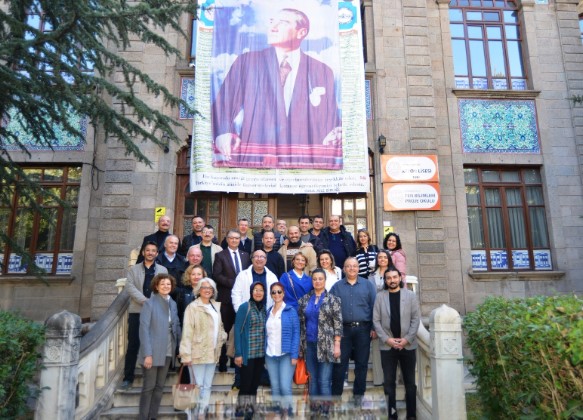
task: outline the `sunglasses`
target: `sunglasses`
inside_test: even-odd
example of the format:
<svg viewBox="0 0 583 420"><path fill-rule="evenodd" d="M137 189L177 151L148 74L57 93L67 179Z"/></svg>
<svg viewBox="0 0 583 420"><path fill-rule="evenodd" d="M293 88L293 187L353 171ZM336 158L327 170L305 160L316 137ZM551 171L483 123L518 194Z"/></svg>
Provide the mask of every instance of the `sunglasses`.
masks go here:
<svg viewBox="0 0 583 420"><path fill-rule="evenodd" d="M272 290L271 293L271 295L279 294L283 294L283 291L281 290Z"/></svg>

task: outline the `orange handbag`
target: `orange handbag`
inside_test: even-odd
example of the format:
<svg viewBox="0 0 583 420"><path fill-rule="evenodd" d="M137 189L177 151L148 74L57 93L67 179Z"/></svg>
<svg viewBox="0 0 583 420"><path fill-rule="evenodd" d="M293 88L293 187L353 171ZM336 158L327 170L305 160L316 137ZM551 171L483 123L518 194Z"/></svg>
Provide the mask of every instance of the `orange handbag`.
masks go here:
<svg viewBox="0 0 583 420"><path fill-rule="evenodd" d="M298 385L304 385L308 383L309 379L309 372L308 374L306 363L304 358L298 358L296 366L294 376L294 383Z"/></svg>

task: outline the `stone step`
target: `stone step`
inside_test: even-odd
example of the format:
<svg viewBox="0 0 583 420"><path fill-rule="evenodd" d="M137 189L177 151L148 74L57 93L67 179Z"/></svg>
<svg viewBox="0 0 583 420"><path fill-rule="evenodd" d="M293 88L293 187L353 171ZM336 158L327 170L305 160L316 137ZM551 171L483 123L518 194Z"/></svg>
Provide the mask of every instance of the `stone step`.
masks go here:
<svg viewBox="0 0 583 420"><path fill-rule="evenodd" d="M341 404L337 403L331 408L327 418L343 419L352 418L375 419L386 419L386 404L383 396L379 395L366 395L361 405L357 410L347 399ZM235 402L218 400L213 402L209 406L206 419L227 419L234 418L237 407ZM100 415L100 419L123 420L130 420L137 419L138 415L138 407L115 407ZM171 405L160 407L158 418L160 420L182 420L187 419L187 413L175 410ZM310 408L302 398L296 398L293 405L295 417L300 419L309 418ZM258 395L258 400L257 404L264 414L274 410L268 401L261 401ZM405 417L405 403L399 400L397 404L398 413L400 418ZM280 418L275 416L263 415L258 414L254 418Z"/></svg>
<svg viewBox="0 0 583 420"><path fill-rule="evenodd" d="M213 379L213 385L232 385L234 380L234 368L229 368L227 372L219 372L216 369ZM137 368L135 372L135 377L133 387L141 388L143 383L143 377L141 368ZM177 372L170 371L166 379L165 385L170 387L177 382ZM353 364L349 365L348 380L349 382L353 382L355 377ZM373 378L372 364L370 364L367 373L367 383L372 382Z"/></svg>

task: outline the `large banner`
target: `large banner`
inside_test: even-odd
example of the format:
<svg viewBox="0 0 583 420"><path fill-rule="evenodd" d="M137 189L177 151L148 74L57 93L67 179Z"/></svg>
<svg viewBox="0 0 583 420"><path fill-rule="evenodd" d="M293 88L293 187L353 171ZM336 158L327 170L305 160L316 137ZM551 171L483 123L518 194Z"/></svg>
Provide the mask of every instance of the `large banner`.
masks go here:
<svg viewBox="0 0 583 420"><path fill-rule="evenodd" d="M200 7L197 34L195 88L195 111L191 167L191 190L261 193L309 193L368 192L369 185L364 76L361 26L358 2L265 0L243 2L239 0L208 0Z"/></svg>

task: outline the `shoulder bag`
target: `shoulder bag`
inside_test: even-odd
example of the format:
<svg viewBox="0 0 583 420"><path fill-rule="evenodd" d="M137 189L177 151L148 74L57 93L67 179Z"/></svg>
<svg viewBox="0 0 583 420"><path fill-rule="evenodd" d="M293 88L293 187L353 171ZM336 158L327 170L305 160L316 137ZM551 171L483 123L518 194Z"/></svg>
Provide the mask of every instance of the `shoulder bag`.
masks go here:
<svg viewBox="0 0 583 420"><path fill-rule="evenodd" d="M195 407L199 400L200 389L197 384L182 384L180 383L182 375L183 369L185 365L182 365L178 374L178 378L177 383L172 386L173 404L174 408L181 411L190 409Z"/></svg>

